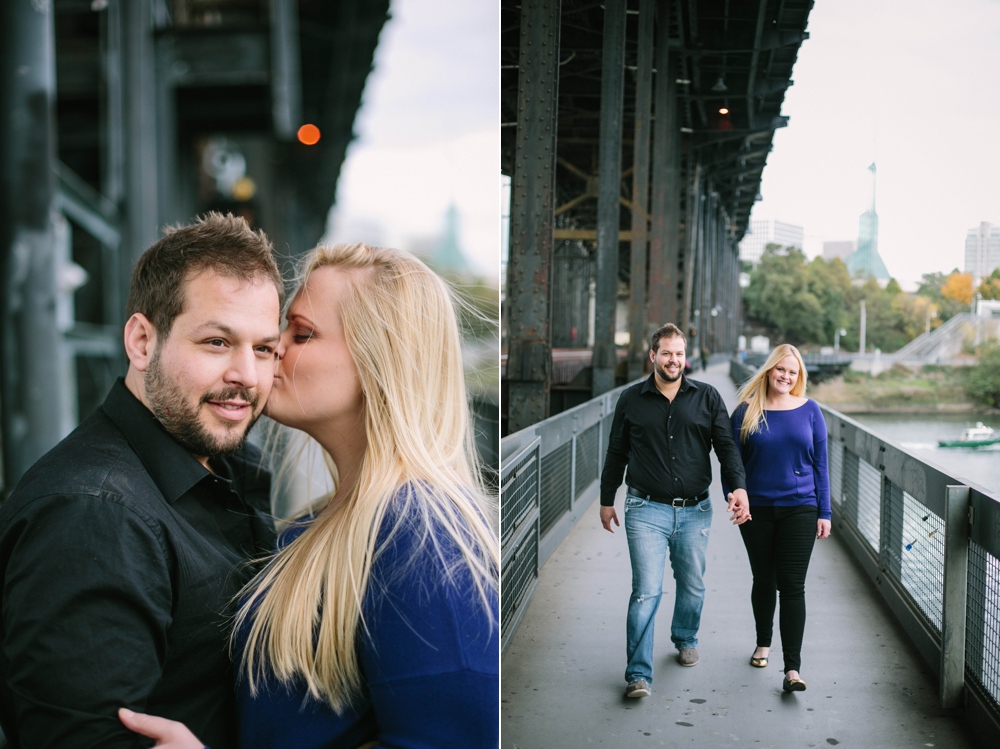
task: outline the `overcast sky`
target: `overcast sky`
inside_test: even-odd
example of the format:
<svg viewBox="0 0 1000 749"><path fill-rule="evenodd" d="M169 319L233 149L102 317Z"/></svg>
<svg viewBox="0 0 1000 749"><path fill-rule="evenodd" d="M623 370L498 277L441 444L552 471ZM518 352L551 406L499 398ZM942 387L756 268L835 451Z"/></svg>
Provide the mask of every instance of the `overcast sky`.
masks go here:
<svg viewBox="0 0 1000 749"><path fill-rule="evenodd" d="M984 221L1000 224L1000 0L817 0L807 23L811 38L803 43L792 75L795 85L787 91L782 113L790 116L789 127L778 131L763 176L762 201L755 206L753 218L772 218L804 226L807 256L820 255L823 241L857 239L859 217L870 201L869 163L877 162L878 178L879 251L889 271L907 289L914 289L922 273L963 269L966 231Z"/></svg>
<svg viewBox="0 0 1000 749"><path fill-rule="evenodd" d="M338 186L337 199L331 219L331 239L369 242L409 249L443 232L447 207L454 201L461 215L459 245L479 273L493 278L498 275L499 239L499 5L493 1L418 0L390 0L391 17L381 34L375 56L375 69L369 77L355 125L356 141L350 145Z"/></svg>

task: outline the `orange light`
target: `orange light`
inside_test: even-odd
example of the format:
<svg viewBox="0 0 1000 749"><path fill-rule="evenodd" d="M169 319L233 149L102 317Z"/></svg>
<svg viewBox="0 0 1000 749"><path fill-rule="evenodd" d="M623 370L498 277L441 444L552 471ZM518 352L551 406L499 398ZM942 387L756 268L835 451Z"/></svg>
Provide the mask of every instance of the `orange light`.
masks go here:
<svg viewBox="0 0 1000 749"><path fill-rule="evenodd" d="M312 124L305 124L300 127L297 132L297 137L299 141L305 145L314 145L319 142L321 135L319 128Z"/></svg>
<svg viewBox="0 0 1000 749"><path fill-rule="evenodd" d="M729 113L729 109L725 107L722 107L718 110L720 115L726 115Z"/></svg>

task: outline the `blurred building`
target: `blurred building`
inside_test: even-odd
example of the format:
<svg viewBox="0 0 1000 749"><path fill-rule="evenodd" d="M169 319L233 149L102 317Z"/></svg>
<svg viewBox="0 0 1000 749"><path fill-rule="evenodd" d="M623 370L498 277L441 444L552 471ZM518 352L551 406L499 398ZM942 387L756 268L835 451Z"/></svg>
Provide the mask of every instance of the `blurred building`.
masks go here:
<svg viewBox="0 0 1000 749"><path fill-rule="evenodd" d="M0 313L0 435L3 444L0 496L9 491L23 471L101 402L115 378L125 372L121 343L124 306L132 264L169 223L185 223L209 209L235 212L268 233L286 264L315 244L323 233L378 38L388 14L388 0L8 0L0 4L0 96L5 116L0 126L0 275L4 283Z"/></svg>
<svg viewBox="0 0 1000 749"><path fill-rule="evenodd" d="M847 258L856 252L857 248L857 240L843 240L841 241L828 241L823 243L822 258L828 262L836 258L846 261Z"/></svg>
<svg viewBox="0 0 1000 749"><path fill-rule="evenodd" d="M751 219L746 233L739 244L739 257L741 261L746 261L756 264L760 259L768 244L779 244L782 248L795 247L803 251L804 243L804 231L802 227L771 219Z"/></svg>
<svg viewBox="0 0 1000 749"><path fill-rule="evenodd" d="M978 228L973 228L968 231L965 243L965 257L964 272L972 274L974 284L977 285L994 270L1000 267L1000 226L985 222L981 222Z"/></svg>

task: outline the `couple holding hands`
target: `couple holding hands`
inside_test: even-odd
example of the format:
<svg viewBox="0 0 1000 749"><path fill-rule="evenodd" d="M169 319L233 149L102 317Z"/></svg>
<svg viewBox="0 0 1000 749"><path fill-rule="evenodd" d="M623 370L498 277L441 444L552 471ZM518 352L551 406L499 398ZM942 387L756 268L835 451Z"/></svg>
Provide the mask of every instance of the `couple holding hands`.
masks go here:
<svg viewBox="0 0 1000 749"><path fill-rule="evenodd" d="M756 647L748 662L759 669L768 666L776 605L780 594L779 625L783 659L783 688L787 693L807 689L799 672L805 619L804 584L814 541L830 536L831 517L826 424L817 403L805 397L807 373L798 349L786 343L775 348L759 371L738 391L739 404L730 417L716 388L684 377L686 339L679 327L668 323L651 336L650 355L654 370L648 379L624 390L617 404L601 481L601 523L609 532L620 523L613 503L627 466L624 518L632 571L632 587L627 616L626 698L648 697L653 677L653 622L660 602L666 556L668 552L677 590L670 633L682 667L698 664L697 638L705 592L704 575L712 512L708 489L712 479L709 452L714 449L721 465L723 487L734 524L738 524L754 576L751 599L756 628Z"/></svg>
<svg viewBox="0 0 1000 749"><path fill-rule="evenodd" d="M496 746L498 733L499 545L491 524L495 504L476 471L453 296L445 282L409 253L360 245L316 248L309 256L280 326L284 285L268 239L235 217L210 214L192 225L170 230L140 258L133 273L123 338L129 366L99 409L29 470L0 511L0 672L0 723L11 747L163 747L229 749ZM268 463L277 463L275 494L295 472L299 437L320 446L335 487L275 536ZM281 425L262 451L247 443L247 434L262 412Z"/></svg>

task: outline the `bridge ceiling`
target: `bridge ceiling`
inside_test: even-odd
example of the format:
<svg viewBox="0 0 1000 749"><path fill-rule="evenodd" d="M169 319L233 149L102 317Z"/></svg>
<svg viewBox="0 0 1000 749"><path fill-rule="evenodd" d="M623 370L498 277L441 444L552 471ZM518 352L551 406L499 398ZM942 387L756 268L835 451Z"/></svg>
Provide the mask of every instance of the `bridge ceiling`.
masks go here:
<svg viewBox="0 0 1000 749"><path fill-rule="evenodd" d="M658 8L667 18L670 45L673 55L678 117L686 171L697 161L702 167L702 174L710 178L731 221L731 228L738 240L745 233L775 130L788 124L780 110L801 42L808 37L805 28L813 0L690 0L658 3ZM587 177L595 175L599 130L604 4L590 0L562 0L558 92L558 166L556 205L563 205L597 186L593 182L588 189ZM502 171L512 175L517 115L518 58L520 39L520 2L502 0ZM629 194L635 102L635 78L639 0L628 0L623 151L623 196ZM568 213L574 226L596 225L596 200L582 200Z"/></svg>

